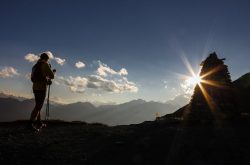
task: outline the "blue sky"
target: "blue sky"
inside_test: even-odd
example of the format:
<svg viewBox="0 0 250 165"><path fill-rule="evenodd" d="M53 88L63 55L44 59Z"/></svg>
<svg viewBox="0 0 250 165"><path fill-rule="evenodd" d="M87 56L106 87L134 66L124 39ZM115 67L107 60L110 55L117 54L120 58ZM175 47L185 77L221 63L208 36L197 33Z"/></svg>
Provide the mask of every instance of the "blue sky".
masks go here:
<svg viewBox="0 0 250 165"><path fill-rule="evenodd" d="M54 1L35 1L31 0L19 1L10 0L6 1L2 0L0 4L0 19L1 23L0 30L0 91L12 93L17 95L32 96L30 80L25 77L30 71L33 64L24 58L28 53L38 55L42 52L50 51L56 58L65 59L65 63L61 66L55 60L51 60L52 67L57 69L57 79L52 88L52 96L65 102L86 101L115 102L123 102L140 98L147 100L165 101L186 93L180 85L186 82L175 73L190 75L181 57L185 56L197 72L200 61L210 53L216 51L220 58L225 57L233 80L250 71L250 44L250 12L249 8L250 2L246 0L215 0L204 1L194 0L187 1L183 0L166 1L148 0L110 0ZM109 69L108 75L104 76L96 71L101 67L105 70ZM83 62L85 67L78 69L74 64L79 61ZM98 78L100 85L93 86L93 77ZM119 74L122 68L126 70L127 74ZM2 76L7 72L11 72L11 76ZM72 84L76 80L78 85L69 85L69 80ZM11 66L17 73L10 70ZM111 85L115 85L116 89Z"/></svg>

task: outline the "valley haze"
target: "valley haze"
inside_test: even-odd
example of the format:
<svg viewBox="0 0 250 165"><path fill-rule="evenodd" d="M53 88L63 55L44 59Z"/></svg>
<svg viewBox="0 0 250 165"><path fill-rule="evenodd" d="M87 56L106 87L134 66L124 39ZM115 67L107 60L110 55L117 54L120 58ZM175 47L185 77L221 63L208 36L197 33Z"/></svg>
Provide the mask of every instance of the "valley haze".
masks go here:
<svg viewBox="0 0 250 165"><path fill-rule="evenodd" d="M148 102L141 99L135 100L128 102L120 104L111 104L99 105L97 106L89 102L79 102L68 104L62 104L54 102L51 102L50 109L50 119L54 120L75 121L83 121L91 123L95 122L111 125L137 124L147 120L151 121L155 120L157 114L161 116L168 114L173 112L184 105L188 103L188 99L180 96L177 100L171 100L165 103L150 101ZM0 112L0 121L3 122L21 120L27 120L34 106L34 99L27 99L16 97L12 95L8 95L1 93L0 98L0 105L1 109ZM43 118L46 106L46 101L42 111L42 116Z"/></svg>

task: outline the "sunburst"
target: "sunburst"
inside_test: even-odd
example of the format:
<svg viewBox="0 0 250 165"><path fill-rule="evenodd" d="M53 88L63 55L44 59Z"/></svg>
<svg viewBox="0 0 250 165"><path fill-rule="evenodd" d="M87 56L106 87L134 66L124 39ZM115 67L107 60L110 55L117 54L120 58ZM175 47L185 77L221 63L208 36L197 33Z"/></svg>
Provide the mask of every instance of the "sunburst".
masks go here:
<svg viewBox="0 0 250 165"><path fill-rule="evenodd" d="M204 84L216 87L223 87L218 83L216 82L211 80L207 80L206 77L218 71L219 69L219 67L217 67L211 70L204 74L200 75L200 70L196 74L193 68L188 60L185 56L182 57L183 61L188 70L190 74L191 75L183 75L184 78L189 85L193 85L194 88L197 84L198 85L205 99L208 104L208 105L213 112L215 110L215 106L214 102L212 98L206 90L207 89L203 86L206 85Z"/></svg>
<svg viewBox="0 0 250 165"><path fill-rule="evenodd" d="M201 77L197 74L197 75L189 77L187 80L187 81L189 84L190 85L194 86L201 83L203 81Z"/></svg>

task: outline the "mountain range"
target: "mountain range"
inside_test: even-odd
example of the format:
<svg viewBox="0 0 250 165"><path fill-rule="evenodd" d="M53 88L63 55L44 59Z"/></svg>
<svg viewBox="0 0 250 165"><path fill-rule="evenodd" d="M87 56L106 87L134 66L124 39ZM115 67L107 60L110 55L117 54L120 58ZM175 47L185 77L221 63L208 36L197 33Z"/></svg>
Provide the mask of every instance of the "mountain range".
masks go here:
<svg viewBox="0 0 250 165"><path fill-rule="evenodd" d="M144 121L151 121L156 119L156 113L160 116L170 116L181 117L189 100L183 96L180 96L175 99L164 103L151 101L147 102L147 101L141 99L135 100L121 104L116 104L104 105L96 106L89 102L78 102L70 104L63 105L52 102L50 113L50 119L55 119L69 121L84 121L92 123L101 123L109 125L119 125L136 124L140 123ZM17 97L12 95L7 95L0 92L0 121L11 121L28 119L31 111L35 104L33 99L26 99ZM250 113L250 107L248 103L250 96L250 73L249 73L242 76L238 79L233 82L239 93L237 97L241 100L241 103L239 109L242 113ZM44 109L43 111L42 111L44 116Z"/></svg>
<svg viewBox="0 0 250 165"><path fill-rule="evenodd" d="M156 117L156 113L163 115L173 112L181 106L167 103L153 102L154 101L147 102L143 100L139 99L137 100L133 100L129 102L117 105L104 105L96 107L92 104L88 102L83 102L85 103L80 102L66 105L62 106L58 106L51 109L51 117L55 119L62 119L68 121L84 121L92 123L97 122L106 124L111 125L120 125L135 124L140 123L144 121L153 121Z"/></svg>
<svg viewBox="0 0 250 165"><path fill-rule="evenodd" d="M179 96L177 99L181 101L177 104L177 100L172 100L164 103L151 101L147 102L147 101L141 99L135 100L121 104L117 104L105 105L96 106L89 102L76 102L76 103L61 105L63 104L52 103L50 107L50 119L62 120L67 121L84 121L94 123L101 123L109 125L114 125L135 124L140 123L144 121L153 121L156 117L156 113L161 116L173 112L177 109L184 105L188 102L187 98ZM8 97L5 93L4 97L0 97L0 121L2 122L20 120L27 120L33 108L35 103L33 99L23 99L21 100L16 98L11 95ZM44 105L42 113L44 114L46 105Z"/></svg>

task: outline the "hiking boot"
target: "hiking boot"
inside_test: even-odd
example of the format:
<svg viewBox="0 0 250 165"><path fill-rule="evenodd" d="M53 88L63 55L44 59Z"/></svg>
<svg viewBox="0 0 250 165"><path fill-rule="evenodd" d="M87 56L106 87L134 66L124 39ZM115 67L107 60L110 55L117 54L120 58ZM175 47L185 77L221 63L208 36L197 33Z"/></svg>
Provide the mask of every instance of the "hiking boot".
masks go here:
<svg viewBox="0 0 250 165"><path fill-rule="evenodd" d="M46 124L42 123L44 122L38 121L36 125L37 128L42 128L46 127Z"/></svg>
<svg viewBox="0 0 250 165"><path fill-rule="evenodd" d="M36 129L36 128L33 122L29 122L26 126L27 129L32 130Z"/></svg>

